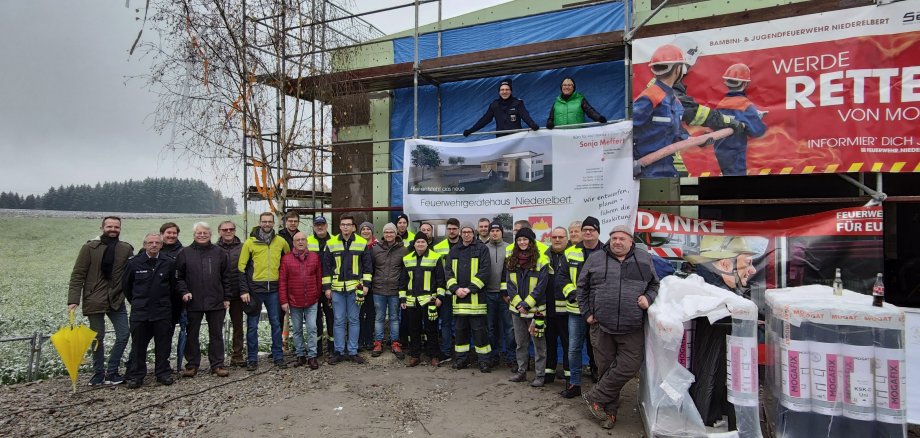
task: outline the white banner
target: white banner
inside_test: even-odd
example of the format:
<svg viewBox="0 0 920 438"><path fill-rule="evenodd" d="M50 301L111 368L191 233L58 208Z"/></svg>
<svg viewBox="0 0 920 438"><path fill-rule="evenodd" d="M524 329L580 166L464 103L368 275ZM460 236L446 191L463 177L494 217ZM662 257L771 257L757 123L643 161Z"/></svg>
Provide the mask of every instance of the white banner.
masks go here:
<svg viewBox="0 0 920 438"><path fill-rule="evenodd" d="M513 221L525 219L530 221L539 240L547 241L554 226L567 227L571 221L581 220L590 215L598 218L602 224L601 237L603 241L611 228L617 225L634 226L640 183L632 177L633 160L630 121L590 128L545 130L520 133L488 140L462 144L422 140L407 140L405 146L405 168L403 179L404 211L417 223L432 219L455 217L474 226L479 217L499 218L509 229Z"/></svg>

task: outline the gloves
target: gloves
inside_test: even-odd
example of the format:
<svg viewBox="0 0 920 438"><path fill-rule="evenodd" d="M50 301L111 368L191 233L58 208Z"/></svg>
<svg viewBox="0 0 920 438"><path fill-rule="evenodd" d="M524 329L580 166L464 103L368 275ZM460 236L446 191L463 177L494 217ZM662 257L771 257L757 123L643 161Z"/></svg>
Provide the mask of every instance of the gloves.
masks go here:
<svg viewBox="0 0 920 438"><path fill-rule="evenodd" d="M467 137L471 135L472 131L468 129L467 129L463 131L462 135L465 137Z"/></svg>
<svg viewBox="0 0 920 438"><path fill-rule="evenodd" d="M432 321L436 320L438 316L438 309L433 303L427 306L428 312L428 319Z"/></svg>
<svg viewBox="0 0 920 438"><path fill-rule="evenodd" d="M530 126L531 130L536 131L540 130L538 125L532 125L534 126Z"/></svg>
<svg viewBox="0 0 920 438"><path fill-rule="evenodd" d="M737 120L733 119L729 122L729 126L733 131L733 135L744 135L745 133L745 125L741 122Z"/></svg>
<svg viewBox="0 0 920 438"><path fill-rule="evenodd" d="M545 330L545 317L541 314L536 314L534 317L534 324L535 328L534 337L539 338L544 336Z"/></svg>
<svg viewBox="0 0 920 438"><path fill-rule="evenodd" d="M608 120L607 119L606 117L602 116L598 119L598 122L602 124L606 124Z"/></svg>
<svg viewBox="0 0 920 438"><path fill-rule="evenodd" d="M546 128L550 130L554 129L554 123L550 121L549 120L546 124Z"/></svg>
<svg viewBox="0 0 920 438"><path fill-rule="evenodd" d="M358 289L355 291L356 297L356 304L360 306L364 304L365 298L365 293L363 289Z"/></svg>

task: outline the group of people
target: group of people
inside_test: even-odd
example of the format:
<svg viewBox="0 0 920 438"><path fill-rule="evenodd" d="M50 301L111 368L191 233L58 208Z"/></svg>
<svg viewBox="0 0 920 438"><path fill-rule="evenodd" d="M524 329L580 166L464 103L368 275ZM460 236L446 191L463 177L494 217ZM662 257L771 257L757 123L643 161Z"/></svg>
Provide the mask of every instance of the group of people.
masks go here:
<svg viewBox="0 0 920 438"><path fill-rule="evenodd" d="M609 230L609 243L600 242L601 223L592 216L552 230L550 246L538 240L526 219L514 223L512 243L504 242L505 227L497 221L482 217L476 226L448 218L445 239L433 242L434 226L423 222L415 233L409 230L409 218L403 214L383 227L380 240L375 237L373 224L363 222L358 230L353 215L339 216L339 235L330 234L326 218L314 216L312 233L300 231L297 212L286 213L283 227L276 233L273 213L263 213L245 241L238 239L233 221L220 222L218 240L212 243L211 226L203 221L193 224L194 242L185 248L178 241L179 227L171 222L144 237L142 250L136 256L130 244L119 240L121 219L107 216L102 222L102 236L83 245L74 267L67 301L72 312L80 304L99 340L93 354L94 373L90 385L127 383L140 388L147 372L146 355L151 338L155 341L155 379L164 386L174 383L169 360L175 326L186 314L188 338L181 353L187 362L180 375L194 378L201 363L198 337L203 319L209 325L208 362L211 374L228 376L222 331L225 312L229 310L233 334L230 365L258 370L259 322L264 307L271 331L271 357L276 367L287 367L282 348L282 323L289 314L296 365L317 369L324 344L319 337L324 319L333 334L326 361L331 365L344 361L366 363L358 351L360 337L372 338L371 355L381 356L389 338L389 350L409 367L419 366L424 354L432 367L451 363L456 370L476 366L485 374L504 362L513 373L509 380L541 387L555 381L560 361L565 384L559 395L566 398L581 396L606 428L615 424L621 388L637 373L644 354L643 314L658 294L658 278L649 252L634 246L632 232L622 225ZM587 345L591 372L597 382L590 392L582 393L583 346ZM103 351L104 317L110 318L117 340L106 363ZM132 347L125 378L119 374L120 362L130 334ZM371 302L373 326L361 322L362 307ZM531 344L534 352L534 377L528 378ZM243 361L243 314L247 315L245 357ZM125 298L131 305L128 318Z"/></svg>

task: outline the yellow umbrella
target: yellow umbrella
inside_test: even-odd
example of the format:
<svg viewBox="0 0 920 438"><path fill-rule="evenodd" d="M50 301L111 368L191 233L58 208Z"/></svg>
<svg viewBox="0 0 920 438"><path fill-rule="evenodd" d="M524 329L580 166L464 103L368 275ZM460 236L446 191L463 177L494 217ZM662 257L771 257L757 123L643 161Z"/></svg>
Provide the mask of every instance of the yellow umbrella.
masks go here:
<svg viewBox="0 0 920 438"><path fill-rule="evenodd" d="M69 316L70 320L69 324L62 327L54 334L50 338L52 342L59 354L71 378L73 392L76 393L76 382L79 367L86 352L95 339L97 333L83 324L75 325L75 312L71 310Z"/></svg>

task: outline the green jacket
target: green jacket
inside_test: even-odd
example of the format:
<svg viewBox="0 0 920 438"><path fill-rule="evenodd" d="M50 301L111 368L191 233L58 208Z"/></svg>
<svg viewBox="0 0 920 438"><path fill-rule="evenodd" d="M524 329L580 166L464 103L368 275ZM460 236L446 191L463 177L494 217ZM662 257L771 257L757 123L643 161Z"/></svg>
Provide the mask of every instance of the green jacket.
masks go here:
<svg viewBox="0 0 920 438"><path fill-rule="evenodd" d="M243 243L237 267L240 272L244 274L240 276L240 293L277 291L277 283L279 276L280 261L283 254L290 252L290 248L285 240L273 232L271 239L267 242L258 239L258 233L259 227L254 227L248 239Z"/></svg>
<svg viewBox="0 0 920 438"><path fill-rule="evenodd" d="M82 304L82 311L84 315L98 314L120 309L124 304L124 298L122 286L122 275L128 260L133 254L134 250L132 246L126 242L119 241L116 248L114 264L111 279L107 280L103 277L101 263L106 247L99 239L89 241L81 247L72 272L69 285L68 304Z"/></svg>
<svg viewBox="0 0 920 438"><path fill-rule="evenodd" d="M596 122L607 121L603 116L598 113L588 102L581 93L575 91L568 100L563 99L561 94L556 97L548 118L547 126L561 126L585 123L585 117L586 115Z"/></svg>

